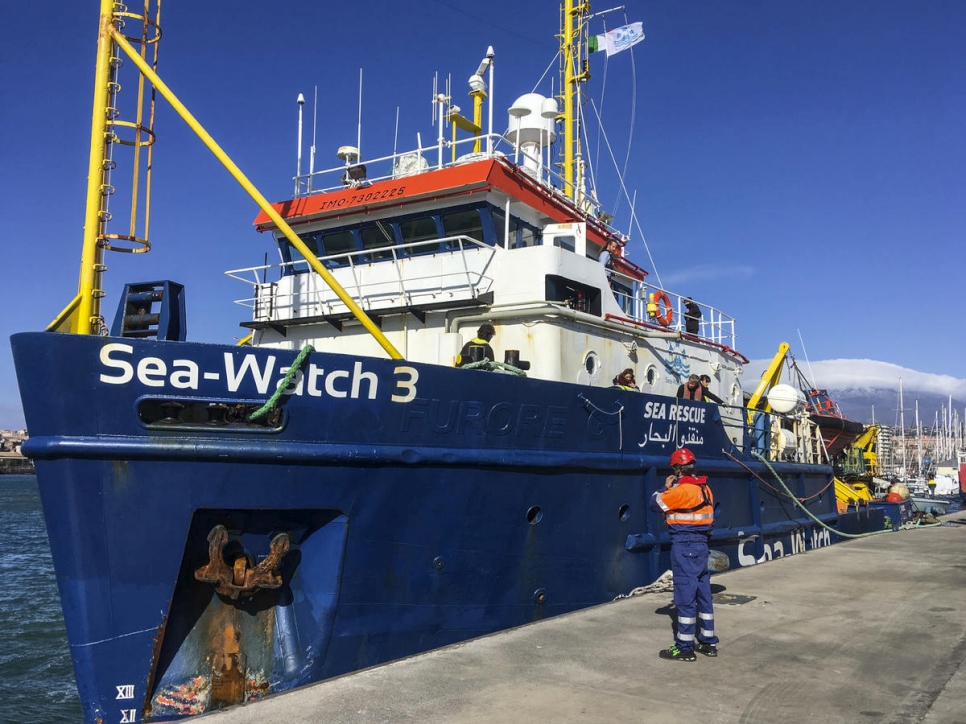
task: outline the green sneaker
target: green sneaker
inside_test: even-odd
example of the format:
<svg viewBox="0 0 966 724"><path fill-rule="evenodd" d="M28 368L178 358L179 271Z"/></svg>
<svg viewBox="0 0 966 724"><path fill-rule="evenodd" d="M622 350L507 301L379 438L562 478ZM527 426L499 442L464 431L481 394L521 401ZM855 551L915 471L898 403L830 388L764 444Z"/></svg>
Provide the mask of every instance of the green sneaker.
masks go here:
<svg viewBox="0 0 966 724"><path fill-rule="evenodd" d="M718 654L717 649L715 645L706 643L698 642L695 649L697 652L702 654L708 657L716 657Z"/></svg>
<svg viewBox="0 0 966 724"><path fill-rule="evenodd" d="M696 657L693 651L685 651L680 649L675 645L671 645L668 649L659 651L659 654L662 659L675 660L688 662L692 662L696 661Z"/></svg>

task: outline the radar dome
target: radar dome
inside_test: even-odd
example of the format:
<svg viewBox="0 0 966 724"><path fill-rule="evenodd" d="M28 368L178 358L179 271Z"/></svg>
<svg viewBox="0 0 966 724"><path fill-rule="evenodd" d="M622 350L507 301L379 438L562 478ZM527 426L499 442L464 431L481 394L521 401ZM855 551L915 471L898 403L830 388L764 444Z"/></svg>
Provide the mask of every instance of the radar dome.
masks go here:
<svg viewBox="0 0 966 724"><path fill-rule="evenodd" d="M554 114L549 111L549 106L553 99L548 99L538 93L528 93L517 98L513 105L508 111L509 116L506 137L511 143L517 143L518 136L520 144L535 144L540 147L545 147L556 140L556 135Z"/></svg>
<svg viewBox="0 0 966 724"><path fill-rule="evenodd" d="M787 384L777 384L768 392L767 399L769 404L774 411L783 414L791 414L799 412L805 408L806 402L805 396L799 389Z"/></svg>

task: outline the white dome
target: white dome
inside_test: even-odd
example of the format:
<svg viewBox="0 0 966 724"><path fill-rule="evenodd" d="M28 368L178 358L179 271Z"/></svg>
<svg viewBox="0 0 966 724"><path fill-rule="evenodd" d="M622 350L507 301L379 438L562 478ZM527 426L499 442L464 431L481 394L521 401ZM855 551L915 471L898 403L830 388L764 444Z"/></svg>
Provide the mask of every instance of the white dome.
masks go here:
<svg viewBox="0 0 966 724"><path fill-rule="evenodd" d="M548 101L554 101L536 93L528 93L517 98L513 105L508 111L508 129L505 137L512 143L517 143L518 134L520 144L532 143L544 147L556 140L555 122L554 117L550 115Z"/></svg>
<svg viewBox="0 0 966 724"><path fill-rule="evenodd" d="M791 414L799 412L805 408L806 400L804 395L799 389L787 384L777 384L768 392L767 399L769 404L774 411L783 414Z"/></svg>

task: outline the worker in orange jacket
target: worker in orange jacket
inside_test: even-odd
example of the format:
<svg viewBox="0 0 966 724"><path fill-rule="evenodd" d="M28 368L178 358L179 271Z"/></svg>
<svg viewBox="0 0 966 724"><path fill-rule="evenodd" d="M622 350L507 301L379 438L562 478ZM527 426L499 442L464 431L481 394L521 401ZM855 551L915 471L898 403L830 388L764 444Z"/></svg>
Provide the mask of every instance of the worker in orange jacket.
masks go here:
<svg viewBox="0 0 966 724"><path fill-rule="evenodd" d="M671 538L671 556L673 579L673 602L677 610L677 631L674 645L660 652L660 658L691 662L696 660L695 651L710 657L717 656L718 637L714 633L713 606L708 565L709 541L713 527L714 515L713 495L707 484L707 476L694 476L695 457L689 449L681 448L672 453L670 458L673 474L668 476L663 487L654 493L650 508L664 513Z"/></svg>

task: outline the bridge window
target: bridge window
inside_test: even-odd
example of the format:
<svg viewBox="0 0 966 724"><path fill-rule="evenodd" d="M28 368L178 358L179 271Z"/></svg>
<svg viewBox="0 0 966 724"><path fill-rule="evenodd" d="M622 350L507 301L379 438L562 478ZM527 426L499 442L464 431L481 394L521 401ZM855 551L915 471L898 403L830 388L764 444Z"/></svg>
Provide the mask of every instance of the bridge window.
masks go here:
<svg viewBox="0 0 966 724"><path fill-rule="evenodd" d="M479 210L475 208L441 215L444 233L446 237L462 236L469 237L483 243L484 239L483 228ZM459 248L460 241L452 240L447 243L452 248ZM464 247L468 244L463 240Z"/></svg>
<svg viewBox="0 0 966 724"><path fill-rule="evenodd" d="M520 248L534 246L539 244L539 233L537 229L528 225L521 223L519 233L519 239L516 247Z"/></svg>
<svg viewBox="0 0 966 724"><path fill-rule="evenodd" d="M511 216L509 226L509 244L504 244L504 233L506 229L506 215L501 209L491 208L490 212L493 220L498 244L510 248L521 248L540 244L540 235L538 229L526 223L515 217Z"/></svg>
<svg viewBox="0 0 966 724"><path fill-rule="evenodd" d="M318 236L317 232L312 234L305 234L299 235L299 239L303 242L314 255L318 256ZM301 260L301 255L294 247L290 247L293 259L297 260Z"/></svg>
<svg viewBox="0 0 966 724"><path fill-rule="evenodd" d="M363 249L367 251L395 245L395 239L393 235L392 229L380 221L375 224L361 227L360 234ZM365 257L370 261L375 261L392 257L392 252L387 250L379 252L369 252Z"/></svg>
<svg viewBox="0 0 966 724"><path fill-rule="evenodd" d="M282 235L277 237L282 262L287 265L282 268L282 275L286 276L294 274L305 273L310 268L299 251ZM306 245L312 254L318 256L318 232L299 235L299 239Z"/></svg>
<svg viewBox="0 0 966 724"><path fill-rule="evenodd" d="M407 247L407 253L411 255L418 254L433 253L439 250L439 235L434 217L428 216L407 219L399 222L398 226L403 244L412 245Z"/></svg>
<svg viewBox="0 0 966 724"><path fill-rule="evenodd" d="M348 254L357 250L356 240L354 234L348 230L339 230L341 231L328 232L322 234L322 252L324 256L335 256ZM343 256L342 258L334 259L328 261L326 266L342 266L349 263L348 258Z"/></svg>
<svg viewBox="0 0 966 724"><path fill-rule="evenodd" d="M576 237L572 235L558 235L553 237L553 245L569 251L574 252L576 247Z"/></svg>

